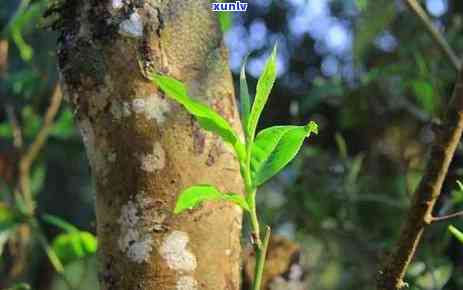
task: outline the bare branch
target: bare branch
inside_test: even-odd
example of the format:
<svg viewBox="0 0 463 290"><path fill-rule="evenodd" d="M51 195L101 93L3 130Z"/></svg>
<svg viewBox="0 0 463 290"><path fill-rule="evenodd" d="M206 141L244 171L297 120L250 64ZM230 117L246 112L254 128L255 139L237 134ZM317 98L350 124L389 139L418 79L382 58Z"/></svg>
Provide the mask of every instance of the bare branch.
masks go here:
<svg viewBox="0 0 463 290"><path fill-rule="evenodd" d="M21 128L15 114L14 109L12 105L6 105L6 110L10 125L12 130L13 136L13 143L15 147L16 148L20 149L23 145L23 141L22 132Z"/></svg>
<svg viewBox="0 0 463 290"><path fill-rule="evenodd" d="M33 203L32 194L30 188L30 183L29 176L31 167L34 161L46 142L50 131L53 124L53 121L61 105L62 99L62 93L59 85L56 85L53 93L51 99L51 101L44 117L43 124L35 139L21 158L19 165L19 181L20 189L29 207L29 210L33 211Z"/></svg>
<svg viewBox="0 0 463 290"><path fill-rule="evenodd" d="M457 71L460 69L461 63L460 59L448 43L442 34L437 29L432 22L432 21L421 6L416 0L406 0L406 2L410 8L416 15L421 21L427 31L452 64Z"/></svg>
<svg viewBox="0 0 463 290"><path fill-rule="evenodd" d="M450 219L461 217L463 217L463 211L460 211L455 213L443 216L437 217L432 217L431 222L437 222L446 221Z"/></svg>
<svg viewBox="0 0 463 290"><path fill-rule="evenodd" d="M432 212L435 204L441 192L442 186L447 174L448 169L460 140L463 129L463 72L460 73L454 89L452 100L448 108L447 117L441 128L435 132L436 136L431 151L431 158L428 163L425 173L417 189L414 194L411 207L408 213L408 217L402 227L401 233L392 254L387 258L383 267L378 276L377 285L377 290L396 290L404 288L406 284L403 280L404 276L420 242L424 230L432 221Z"/></svg>

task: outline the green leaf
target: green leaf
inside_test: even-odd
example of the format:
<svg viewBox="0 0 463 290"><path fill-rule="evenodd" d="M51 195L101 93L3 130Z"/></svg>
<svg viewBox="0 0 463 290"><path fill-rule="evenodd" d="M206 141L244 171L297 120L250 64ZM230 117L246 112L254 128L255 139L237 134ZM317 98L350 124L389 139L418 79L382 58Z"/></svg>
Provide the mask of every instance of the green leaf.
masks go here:
<svg viewBox="0 0 463 290"><path fill-rule="evenodd" d="M252 148L251 163L251 175L254 186L258 186L262 184L281 170L292 160L300 149L305 138L309 137L311 133L318 134L318 127L316 123L311 122L305 126L277 126L265 129L258 134Z"/></svg>
<svg viewBox="0 0 463 290"><path fill-rule="evenodd" d="M97 248L97 241L96 237L92 234L88 232L84 231L72 231L74 232L64 233L59 235L53 240L52 245L52 249L62 263L65 265L76 260L92 255L96 252Z"/></svg>
<svg viewBox="0 0 463 290"><path fill-rule="evenodd" d="M196 117L201 127L218 135L226 142L230 143L233 147L240 161L244 161L245 152L244 145L239 139L238 135L228 122L227 120L204 104L189 97L185 85L181 82L167 76L153 75L152 79L156 85L157 85L165 92L167 96L181 104L191 114Z"/></svg>
<svg viewBox="0 0 463 290"><path fill-rule="evenodd" d="M42 217L42 219L46 222L59 228L66 232L70 233L73 232L77 232L79 231L78 228L66 221L57 216L49 214L43 214Z"/></svg>
<svg viewBox="0 0 463 290"><path fill-rule="evenodd" d="M462 232L452 225L451 224L448 228L451 233L462 243L463 243L463 232Z"/></svg>
<svg viewBox="0 0 463 290"><path fill-rule="evenodd" d="M218 14L218 18L221 30L224 34L226 32L232 27L233 21L231 12L221 11L219 11Z"/></svg>
<svg viewBox="0 0 463 290"><path fill-rule="evenodd" d="M178 198L174 212L174 213L178 214L186 210L195 208L199 206L202 202L207 201L214 201L223 200L232 202L238 205L244 209L249 211L249 207L243 196L237 194L231 193L223 193L213 186L209 185L195 185L183 191Z"/></svg>
<svg viewBox="0 0 463 290"><path fill-rule="evenodd" d="M240 104L242 120L242 125L245 130L247 129L251 109L251 105L250 96L247 83L246 76L245 68L246 64L246 59L245 59L242 66L241 70L240 79Z"/></svg>
<svg viewBox="0 0 463 290"><path fill-rule="evenodd" d="M256 89L256 94L254 102L252 107L246 132L249 140L253 140L255 135L256 130L259 119L265 105L266 105L267 101L276 79L276 75L277 71L276 64L277 47L276 44L271 55L267 61L263 71L258 81Z"/></svg>

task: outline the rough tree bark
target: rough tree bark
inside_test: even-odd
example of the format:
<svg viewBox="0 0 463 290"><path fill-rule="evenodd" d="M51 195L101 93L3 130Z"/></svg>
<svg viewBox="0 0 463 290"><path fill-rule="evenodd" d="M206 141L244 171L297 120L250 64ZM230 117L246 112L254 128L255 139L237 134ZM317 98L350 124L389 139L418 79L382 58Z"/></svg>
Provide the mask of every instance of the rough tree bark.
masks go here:
<svg viewBox="0 0 463 290"><path fill-rule="evenodd" d="M242 192L239 167L230 149L216 137L203 131L181 107L167 99L158 89L143 76L146 71L167 74L186 83L191 95L207 102L239 129L239 117L236 110L232 79L227 62L227 55L217 21L207 0L65 0L60 7L54 7L49 11L59 13L60 17L54 25L60 30L58 49L59 67L63 90L75 109L75 118L81 131L96 184L96 211L101 267L100 274L102 289L115 290L150 289L162 290L221 289L239 290L239 271L241 211L237 206L226 203L206 203L202 208L177 216L172 213L177 195L183 188L198 183L208 183L216 185L224 191Z"/></svg>

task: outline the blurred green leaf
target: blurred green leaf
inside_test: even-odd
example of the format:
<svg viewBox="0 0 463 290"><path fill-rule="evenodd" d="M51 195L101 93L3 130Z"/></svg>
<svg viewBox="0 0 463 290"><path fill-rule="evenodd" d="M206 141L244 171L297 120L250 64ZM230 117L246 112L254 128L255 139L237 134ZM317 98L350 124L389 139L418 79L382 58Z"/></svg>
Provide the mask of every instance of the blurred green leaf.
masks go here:
<svg viewBox="0 0 463 290"><path fill-rule="evenodd" d="M388 0L378 0L374 1L367 1L366 6L363 10L359 20L356 25L356 35L354 38L354 56L357 61L362 59L367 51L374 47L373 44L374 39L382 32L384 32L389 24L393 21L396 15L395 2Z"/></svg>
<svg viewBox="0 0 463 290"><path fill-rule="evenodd" d="M57 216L49 214L43 214L42 217L42 219L46 222L59 228L66 232L70 233L79 231L78 228L68 222Z"/></svg>
<svg viewBox="0 0 463 290"><path fill-rule="evenodd" d="M0 137L5 139L9 139L12 138L12 130L11 125L7 122L3 122L1 123L0 124Z"/></svg>
<svg viewBox="0 0 463 290"><path fill-rule="evenodd" d="M421 108L422 108L429 113L432 113L434 110L434 91L433 87L429 82L422 80L413 80L412 82L411 80L411 85L412 89L417 101Z"/></svg>
<svg viewBox="0 0 463 290"><path fill-rule="evenodd" d="M45 0L31 2L30 0L22 0L19 7L5 29L4 28L3 34L9 34L18 48L21 58L25 61L31 61L33 53L33 49L24 39L23 35L27 30L30 26L36 24L38 19L39 19L47 7L47 1Z"/></svg>
<svg viewBox="0 0 463 290"><path fill-rule="evenodd" d="M36 194L42 190L45 181L46 173L46 168L44 163L42 162L41 162L36 165L33 168L30 178L30 186L32 193Z"/></svg>
<svg viewBox="0 0 463 290"><path fill-rule="evenodd" d="M17 213L4 203L0 203L0 257L4 247L6 243L11 236L15 231L16 227L21 223L21 218Z"/></svg>
<svg viewBox="0 0 463 290"><path fill-rule="evenodd" d="M96 252L97 248L97 241L96 237L92 234L88 232L84 231L73 231L58 235L53 241L51 247L56 254L60 261L65 265L76 260L92 255Z"/></svg>
<svg viewBox="0 0 463 290"><path fill-rule="evenodd" d="M243 196L237 194L231 193L223 193L215 187L211 185L195 185L184 190L179 196L177 200L176 205L174 212L177 214L189 209L193 209L199 206L202 202L207 201L214 201L223 200L232 202L238 205L244 209L249 210L249 206Z"/></svg>
<svg viewBox="0 0 463 290"><path fill-rule="evenodd" d="M448 228L451 233L461 242L463 243L463 232L462 232L455 227L456 226L450 225Z"/></svg>
<svg viewBox="0 0 463 290"><path fill-rule="evenodd" d="M365 10L367 8L368 4L368 0L355 0L357 7L360 10Z"/></svg>
<svg viewBox="0 0 463 290"><path fill-rule="evenodd" d="M453 267L449 264L447 264L431 269L424 274L416 280L418 285L424 289L430 290L437 289L442 289L447 282L450 278L452 273Z"/></svg>
<svg viewBox="0 0 463 290"><path fill-rule="evenodd" d="M65 109L56 120L53 127L51 131L51 136L53 136L62 139L66 139L74 135L75 129L73 121L73 115L70 109Z"/></svg>
<svg viewBox="0 0 463 290"><path fill-rule="evenodd" d="M31 290L31 289L30 285L29 285L25 283L19 283L9 288L3 289L6 290Z"/></svg>
<svg viewBox="0 0 463 290"><path fill-rule="evenodd" d="M36 136L41 127L42 120L40 116L36 113L31 105L27 105L22 109L21 114L23 127L22 125L23 136L24 136L31 139Z"/></svg>
<svg viewBox="0 0 463 290"><path fill-rule="evenodd" d="M12 229L13 228L21 222L21 219L17 212L15 211L10 207L5 204L0 202L0 232Z"/></svg>

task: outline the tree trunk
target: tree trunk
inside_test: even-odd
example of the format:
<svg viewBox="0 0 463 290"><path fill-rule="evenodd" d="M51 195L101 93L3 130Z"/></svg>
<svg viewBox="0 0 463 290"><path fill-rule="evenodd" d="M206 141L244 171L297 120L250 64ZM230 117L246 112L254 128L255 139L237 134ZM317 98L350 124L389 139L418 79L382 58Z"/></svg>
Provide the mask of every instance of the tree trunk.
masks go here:
<svg viewBox="0 0 463 290"><path fill-rule="evenodd" d="M57 8L60 16L54 26L60 28L58 52L62 88L75 109L75 117L84 141L96 186L96 210L101 268L100 276L102 289L112 290L173 289L189 290L196 289L239 289L239 273L241 210L230 203L206 203L199 209L180 215L172 215L176 199L182 189L197 183L214 184L224 191L242 192L242 183L237 162L231 150L217 137L203 131L189 114L178 105L165 97L144 75L145 70L167 74L186 83L191 95L208 103L231 122L237 130L240 126L235 101L231 74L227 62L227 57L216 17L207 0L65 0L63 6Z"/></svg>

